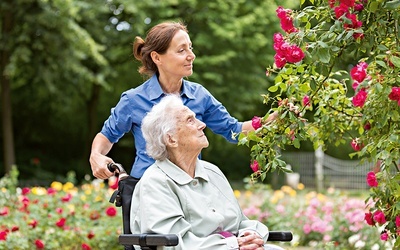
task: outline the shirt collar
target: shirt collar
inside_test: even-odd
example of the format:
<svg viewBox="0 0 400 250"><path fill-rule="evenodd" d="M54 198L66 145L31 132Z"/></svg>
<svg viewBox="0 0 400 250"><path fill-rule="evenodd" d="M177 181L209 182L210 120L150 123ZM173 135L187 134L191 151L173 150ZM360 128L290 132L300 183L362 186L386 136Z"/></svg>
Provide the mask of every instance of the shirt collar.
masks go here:
<svg viewBox="0 0 400 250"><path fill-rule="evenodd" d="M154 74L149 80L150 85L149 90L149 96L150 100L154 100L159 98L165 95L158 80L158 75L156 74ZM195 99L195 97L190 91L189 82L183 79L182 82L182 90L180 94L181 96L185 96L190 99Z"/></svg>
<svg viewBox="0 0 400 250"><path fill-rule="evenodd" d="M157 160L155 163L167 176L180 185L184 185L189 183L194 179L198 179L200 178L206 180L204 181L209 181L208 175L206 170L203 165L199 159L197 159L196 165L195 174L194 178L191 177L184 171L179 167L167 159L162 161Z"/></svg>

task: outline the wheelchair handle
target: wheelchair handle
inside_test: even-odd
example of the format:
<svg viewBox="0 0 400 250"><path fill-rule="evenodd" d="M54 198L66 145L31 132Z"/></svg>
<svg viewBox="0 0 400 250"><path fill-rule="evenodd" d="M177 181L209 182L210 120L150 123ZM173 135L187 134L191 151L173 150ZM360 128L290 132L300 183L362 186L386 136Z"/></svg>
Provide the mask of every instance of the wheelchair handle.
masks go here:
<svg viewBox="0 0 400 250"><path fill-rule="evenodd" d="M130 176L125 172L125 170L122 166L122 165L118 163L111 162L107 164L107 167L109 171L114 173L115 176L119 177L119 180L123 180Z"/></svg>

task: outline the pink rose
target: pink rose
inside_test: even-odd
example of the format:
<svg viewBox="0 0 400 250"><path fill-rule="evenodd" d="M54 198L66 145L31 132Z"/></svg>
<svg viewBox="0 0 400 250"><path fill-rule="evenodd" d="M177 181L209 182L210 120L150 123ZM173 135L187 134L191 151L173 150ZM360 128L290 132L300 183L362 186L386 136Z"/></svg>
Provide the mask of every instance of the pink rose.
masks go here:
<svg viewBox="0 0 400 250"><path fill-rule="evenodd" d="M371 171L371 172L368 173L366 178L367 184L371 187L377 187L378 185L378 181L377 181L375 173Z"/></svg>
<svg viewBox="0 0 400 250"><path fill-rule="evenodd" d="M252 119L252 126L255 130L261 127L262 127L262 121L261 117L255 116Z"/></svg>
<svg viewBox="0 0 400 250"><path fill-rule="evenodd" d="M373 217L374 221L375 221L381 225L385 223L386 223L386 219L384 213L382 211L378 210L374 212Z"/></svg>
<svg viewBox="0 0 400 250"><path fill-rule="evenodd" d="M360 89L362 90L358 91L356 95L352 98L352 102L354 106L359 107L361 107L361 109L364 105L368 94L367 93L364 89Z"/></svg>
<svg viewBox="0 0 400 250"><path fill-rule="evenodd" d="M250 168L251 168L253 172L258 172L259 170L259 164L255 159L251 165L250 164Z"/></svg>

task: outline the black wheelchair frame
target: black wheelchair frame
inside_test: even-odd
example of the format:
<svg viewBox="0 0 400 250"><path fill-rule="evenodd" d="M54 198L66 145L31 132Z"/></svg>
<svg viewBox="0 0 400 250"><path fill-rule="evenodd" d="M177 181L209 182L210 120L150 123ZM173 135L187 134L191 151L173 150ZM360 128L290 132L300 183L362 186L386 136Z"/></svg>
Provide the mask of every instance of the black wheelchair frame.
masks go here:
<svg viewBox="0 0 400 250"><path fill-rule="evenodd" d="M119 244L123 245L126 250L132 250L134 245L140 246L141 250L156 250L158 246L175 246L179 244L178 236L174 234L154 234L148 233L132 234L130 230L130 207L131 199L135 185L139 180L128 175L122 165L117 163L109 163L107 166L110 171L114 173L114 175L118 177L118 189L113 194L110 199L110 203L114 204L118 207L122 207L123 229L123 233L119 237ZM293 238L292 232L288 231L270 231L267 241L273 241L288 242L292 240Z"/></svg>

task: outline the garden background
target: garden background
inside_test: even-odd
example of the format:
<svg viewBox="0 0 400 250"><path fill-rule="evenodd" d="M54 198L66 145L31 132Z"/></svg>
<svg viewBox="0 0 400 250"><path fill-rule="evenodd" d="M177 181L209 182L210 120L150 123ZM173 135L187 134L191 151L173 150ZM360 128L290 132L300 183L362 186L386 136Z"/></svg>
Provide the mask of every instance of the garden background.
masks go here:
<svg viewBox="0 0 400 250"><path fill-rule="evenodd" d="M0 49L2 139L0 176L6 175L0 182L1 191L0 216L6 219L0 230L0 248L25 249L37 248L98 249L116 249L115 241L120 229L119 211L107 202L114 183L92 180L88 158L91 141L123 91L142 83L143 79L137 72L138 65L132 57L132 43L135 36L145 36L145 32L155 24L164 20L182 20L187 24L197 57L194 66L194 74L189 79L202 84L240 120L249 119L268 113L270 98L282 99L286 97L282 85L294 83L296 74L306 78L303 72L309 69L298 60L287 59L293 66L287 65L277 58L276 34L289 26L282 25L283 16L289 14L289 24L304 24L305 30L318 23L319 16L330 18L335 14L338 20L333 27L343 29L350 34L345 36L345 41L359 39L359 27L351 26L353 19L347 16L341 21L333 7L344 5L355 9L355 1L315 1L317 7L321 3L332 8L311 9L308 15L323 13L307 24L305 12L300 12L293 21L290 14L301 6L305 8L314 1L201 1L197 0L133 1L65 1L5 0L0 3L1 30ZM203 158L220 166L231 182L241 189L235 191L247 215L262 220L273 230L293 230L295 237L291 247L306 245L313 248L338 249L383 249L391 243L380 240L378 227L367 227L364 221L366 192L352 193L332 188L315 192L301 185L290 187L281 182L268 185L279 176L277 172L272 173L261 164L263 184L248 185L253 181L247 178L254 170L254 159L261 162L276 151L265 152L230 144L206 130L211 146L203 152ZM309 49L305 62L317 55L316 62L328 63L334 56L336 47L323 42L314 47L301 43L299 37L285 29L288 41L296 43L304 50ZM333 132L324 145L325 153L347 160L356 147L347 137L335 137ZM313 151L317 144L306 140L302 126L291 131L299 132L293 140L284 131L281 143L286 144L285 151ZM125 166L130 166L134 157L132 136L127 135L112 149L111 157ZM342 53L338 62L328 71L347 72L359 62L360 54ZM380 5L395 10L399 8L399 0L389 1L356 1L373 14ZM273 102L284 119L286 114L281 102ZM315 89L301 82L299 94ZM272 166L281 168L286 165L275 157ZM321 113L316 107L302 120ZM397 77L399 66L395 54L392 59ZM246 140L242 138L241 145L257 139L251 135ZM310 96L316 98L304 103L318 105L317 96ZM351 89L351 82L345 82L344 77L342 83ZM300 118L290 115L289 123ZM332 131L341 130L340 126L332 126ZM311 43L315 37L305 36ZM398 37L397 21L394 34ZM311 54L316 47L317 53Z"/></svg>

